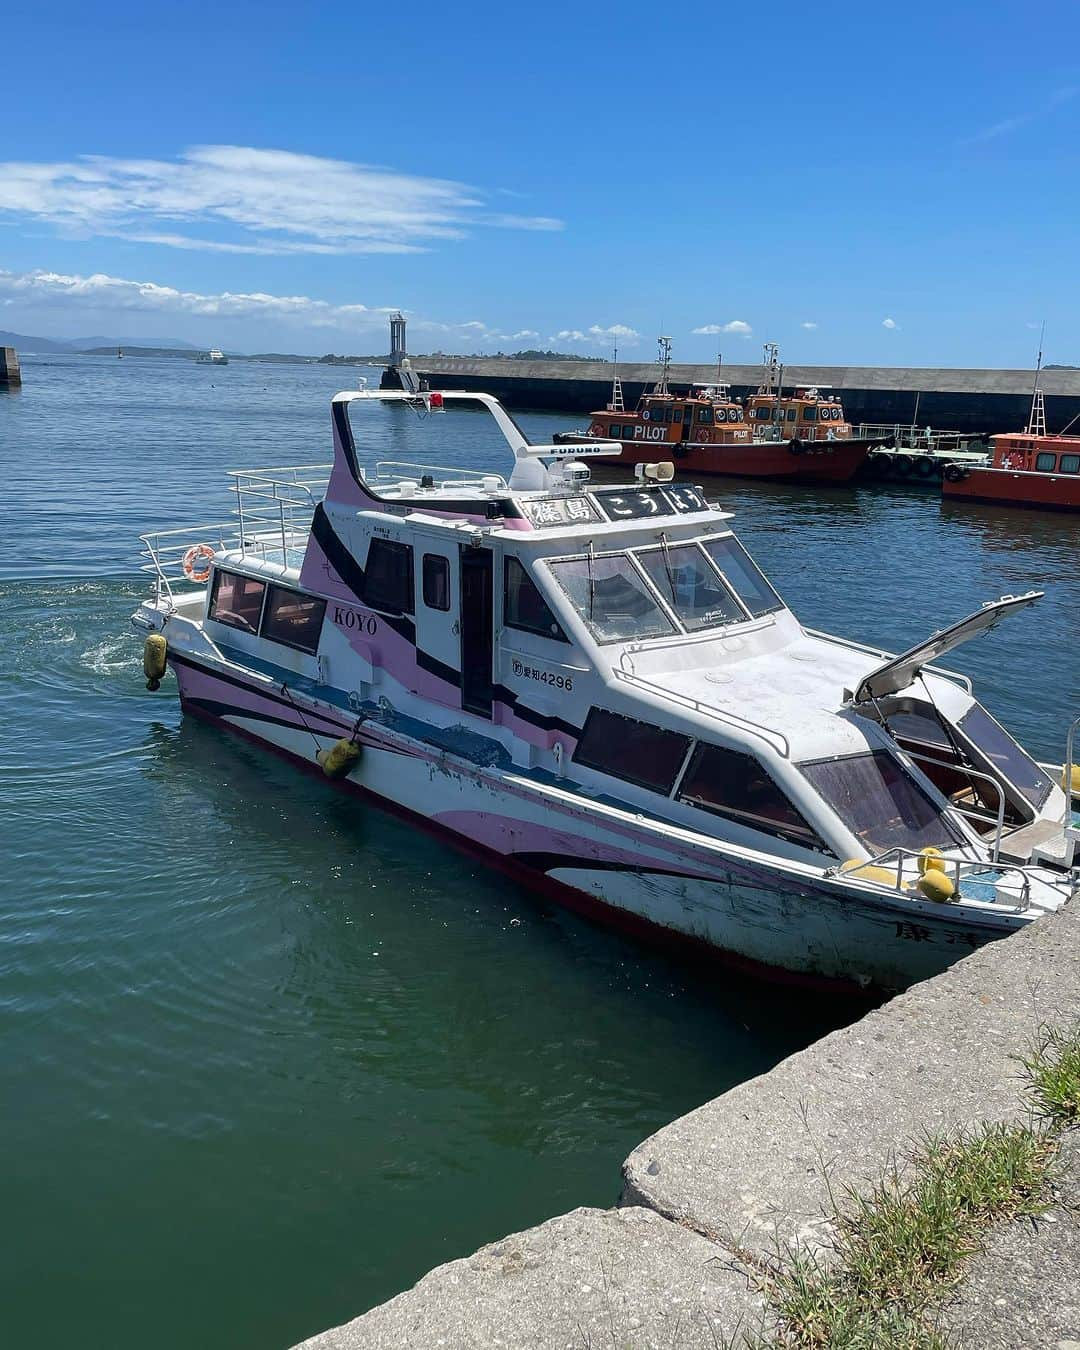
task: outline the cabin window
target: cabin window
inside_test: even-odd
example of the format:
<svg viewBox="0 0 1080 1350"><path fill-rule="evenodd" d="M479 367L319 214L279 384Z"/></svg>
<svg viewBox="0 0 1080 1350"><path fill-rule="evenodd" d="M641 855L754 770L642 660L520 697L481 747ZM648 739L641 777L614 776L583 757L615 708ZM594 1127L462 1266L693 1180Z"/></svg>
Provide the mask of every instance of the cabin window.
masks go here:
<svg viewBox="0 0 1080 1350"><path fill-rule="evenodd" d="M746 615L696 546L690 544L678 546L640 551L635 554L659 593L690 632L745 620Z"/></svg>
<svg viewBox="0 0 1080 1350"><path fill-rule="evenodd" d="M646 584L625 554L599 557L583 557L549 564L550 570L594 635L601 643L669 636L676 631L673 623L663 611Z"/></svg>
<svg viewBox="0 0 1080 1350"><path fill-rule="evenodd" d="M767 421L770 419L771 415L770 409L766 407L758 407L755 411L755 416L760 421Z"/></svg>
<svg viewBox="0 0 1080 1350"><path fill-rule="evenodd" d="M1049 472L1055 469L1057 456L1054 453L1045 452L1037 454L1035 464L1036 471L1043 472Z"/></svg>
<svg viewBox="0 0 1080 1350"><path fill-rule="evenodd" d="M690 747L690 737L598 708L592 707L573 756L573 762L669 796Z"/></svg>
<svg viewBox="0 0 1080 1350"><path fill-rule="evenodd" d="M799 766L803 774L850 831L872 854L899 847L915 850L928 846L950 847L963 840L960 833L941 812L938 806L891 753L880 750L835 759L805 762Z"/></svg>
<svg viewBox="0 0 1080 1350"><path fill-rule="evenodd" d="M261 631L263 636L271 640L314 655L318 647L326 606L325 600L282 587L270 586Z"/></svg>
<svg viewBox="0 0 1080 1350"><path fill-rule="evenodd" d="M424 605L429 608L440 611L449 611L450 605L449 562L446 557L439 555L424 554L422 565L422 589Z"/></svg>
<svg viewBox="0 0 1080 1350"><path fill-rule="evenodd" d="M813 421L817 420L817 408L812 406L808 406L803 408L802 412L803 420L808 421Z"/></svg>
<svg viewBox="0 0 1080 1350"><path fill-rule="evenodd" d="M1031 805L1038 809L1044 803L1052 787L1051 779L1038 765L979 704L975 704L957 723L958 729L1004 778L1014 785Z"/></svg>
<svg viewBox="0 0 1080 1350"><path fill-rule="evenodd" d="M711 425L713 422L713 409L710 407L699 407L696 412L696 419L699 425Z"/></svg>
<svg viewBox="0 0 1080 1350"><path fill-rule="evenodd" d="M1061 455L1059 466L1060 473L1073 474L1080 473L1080 455L1076 454Z"/></svg>
<svg viewBox="0 0 1080 1350"><path fill-rule="evenodd" d="M682 424L683 420L683 410L681 407L673 409L672 420L675 424Z"/></svg>
<svg viewBox="0 0 1080 1350"><path fill-rule="evenodd" d="M680 800L710 812L733 819L757 829L818 847L822 847L815 832L755 758L749 755L712 745L699 744L681 783L678 795Z"/></svg>
<svg viewBox="0 0 1080 1350"><path fill-rule="evenodd" d="M785 410L784 416L788 422L794 422L797 416L797 412L795 408L789 408Z"/></svg>
<svg viewBox="0 0 1080 1350"><path fill-rule="evenodd" d="M266 586L263 581L232 572L216 569L209 617L222 623L253 634L258 632Z"/></svg>
<svg viewBox="0 0 1080 1350"><path fill-rule="evenodd" d="M663 419L666 424L671 424L673 420L673 413L674 411L670 406L664 409L664 415Z"/></svg>
<svg viewBox="0 0 1080 1350"><path fill-rule="evenodd" d="M504 567L504 622L507 626L565 643L568 639L542 595L517 557L506 557Z"/></svg>
<svg viewBox="0 0 1080 1350"><path fill-rule="evenodd" d="M783 609L783 602L743 548L733 536L727 536L703 542L703 546L731 588L754 618Z"/></svg>
<svg viewBox="0 0 1080 1350"><path fill-rule="evenodd" d="M415 611L414 599L413 548L397 541L373 537L370 544L364 576L363 597L364 604L386 613L411 614Z"/></svg>

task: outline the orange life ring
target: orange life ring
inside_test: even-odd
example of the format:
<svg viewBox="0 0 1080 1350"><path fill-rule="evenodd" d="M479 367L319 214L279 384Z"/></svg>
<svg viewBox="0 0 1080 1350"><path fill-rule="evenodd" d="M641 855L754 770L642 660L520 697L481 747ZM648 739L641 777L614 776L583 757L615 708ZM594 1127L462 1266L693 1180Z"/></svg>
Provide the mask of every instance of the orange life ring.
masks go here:
<svg viewBox="0 0 1080 1350"><path fill-rule="evenodd" d="M206 582L210 574L209 562L215 557L215 552L212 547L204 543L199 543L188 548L182 558L182 568L187 579L199 583ZM207 564L205 568L196 569L196 562L200 559L205 560Z"/></svg>
<svg viewBox="0 0 1080 1350"><path fill-rule="evenodd" d="M700 429L698 434L701 441L704 442L709 442L711 439L711 432L707 429Z"/></svg>

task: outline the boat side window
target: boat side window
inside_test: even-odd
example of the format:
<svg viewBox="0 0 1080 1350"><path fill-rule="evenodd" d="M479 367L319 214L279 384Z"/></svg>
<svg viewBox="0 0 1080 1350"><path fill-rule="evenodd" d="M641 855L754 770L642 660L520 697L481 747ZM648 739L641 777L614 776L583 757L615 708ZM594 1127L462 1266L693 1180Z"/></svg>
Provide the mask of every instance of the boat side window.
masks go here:
<svg viewBox="0 0 1080 1350"><path fill-rule="evenodd" d="M745 620L745 613L694 544L637 551L635 555L659 593L689 631L697 631Z"/></svg>
<svg viewBox="0 0 1080 1350"><path fill-rule="evenodd" d="M1037 455L1035 465L1036 471L1043 472L1049 472L1055 469L1057 458L1056 454L1048 452L1044 452Z"/></svg>
<svg viewBox="0 0 1080 1350"><path fill-rule="evenodd" d="M673 409L672 421L677 424L681 424L683 421L683 409L680 407Z"/></svg>
<svg viewBox="0 0 1080 1350"><path fill-rule="evenodd" d="M580 557L548 564L549 569L600 643L669 636L676 631L674 624L663 611L644 580L625 554L594 557Z"/></svg>
<svg viewBox="0 0 1080 1350"><path fill-rule="evenodd" d="M755 411L756 418L760 421L769 421L772 413L768 407L758 407Z"/></svg>
<svg viewBox="0 0 1080 1350"><path fill-rule="evenodd" d="M415 610L414 598L413 547L394 540L373 537L370 544L365 569L363 592L363 604L377 610L394 614L412 614Z"/></svg>
<svg viewBox="0 0 1080 1350"><path fill-rule="evenodd" d="M310 654L315 654L318 647L326 606L326 600L271 584L264 612L261 633L266 638Z"/></svg>
<svg viewBox="0 0 1080 1350"><path fill-rule="evenodd" d="M808 406L803 409L803 420L808 421L813 421L817 420L817 409L813 406Z"/></svg>
<svg viewBox="0 0 1080 1350"><path fill-rule="evenodd" d="M266 587L265 582L243 575L216 568L209 614L210 618L249 633L258 633Z"/></svg>
<svg viewBox="0 0 1080 1350"><path fill-rule="evenodd" d="M679 800L707 811L739 821L761 830L829 851L820 841L816 833L756 759L750 755L713 745L699 743L681 783L678 795Z"/></svg>
<svg viewBox="0 0 1080 1350"><path fill-rule="evenodd" d="M424 554L422 562L422 591L424 604L429 608L447 612L450 608L449 563L447 558L440 555Z"/></svg>
<svg viewBox="0 0 1080 1350"><path fill-rule="evenodd" d="M758 617L784 609L783 602L743 548L734 537L729 535L706 541L702 545L728 584L745 606L752 616Z"/></svg>
<svg viewBox="0 0 1080 1350"><path fill-rule="evenodd" d="M1080 454L1069 454L1061 456L1058 468L1061 473L1072 474L1080 473Z"/></svg>
<svg viewBox="0 0 1080 1350"><path fill-rule="evenodd" d="M915 850L928 846L950 847L963 840L961 833L941 811L937 804L892 754L885 749L832 759L804 762L799 765L800 771L856 838L873 854L899 847Z"/></svg>
<svg viewBox="0 0 1080 1350"><path fill-rule="evenodd" d="M701 407L697 409L697 422L701 425L711 425L713 422L713 409L709 407Z"/></svg>
<svg viewBox="0 0 1080 1350"><path fill-rule="evenodd" d="M1052 787L1052 780L1039 766L979 704L975 704L957 723L959 731L994 768L1017 789L1036 810L1043 805Z"/></svg>
<svg viewBox="0 0 1080 1350"><path fill-rule="evenodd" d="M788 408L785 412L785 417L787 421L792 422L796 421L797 413L795 408Z"/></svg>
<svg viewBox="0 0 1080 1350"><path fill-rule="evenodd" d="M565 643L569 640L542 595L518 558L509 555L504 562L504 622L506 626L535 634L556 641Z"/></svg>
<svg viewBox="0 0 1080 1350"><path fill-rule="evenodd" d="M592 706L573 756L573 762L669 796L692 742L688 736Z"/></svg>

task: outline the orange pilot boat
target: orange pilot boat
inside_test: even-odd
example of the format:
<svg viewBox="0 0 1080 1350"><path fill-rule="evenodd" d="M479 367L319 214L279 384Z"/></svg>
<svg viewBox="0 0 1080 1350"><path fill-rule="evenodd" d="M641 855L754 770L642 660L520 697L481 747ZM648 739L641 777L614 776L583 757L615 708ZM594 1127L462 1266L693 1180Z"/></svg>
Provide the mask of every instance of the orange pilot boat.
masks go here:
<svg viewBox="0 0 1080 1350"><path fill-rule="evenodd" d="M731 397L728 386L719 380L710 385L692 385L686 394L674 394L669 387L671 340L659 338L659 377L651 392L643 394L635 411L626 411L616 367L611 400L605 409L593 413L589 428L584 433L561 433L554 438L559 444L594 440L619 441L623 448L618 464L640 464L670 456L683 472L813 482L847 482L856 473L873 447L886 443L880 439L856 438L837 398L824 396L818 388L799 389L784 396L775 343L766 345L765 372L759 390L745 401Z"/></svg>
<svg viewBox="0 0 1080 1350"><path fill-rule="evenodd" d="M1027 428L1020 432L999 434L991 438L989 460L981 465L950 463L945 470L941 489L946 498L996 503L1001 505L1080 511L1080 435L1052 434L1046 431L1044 399L1041 389L1036 385Z"/></svg>

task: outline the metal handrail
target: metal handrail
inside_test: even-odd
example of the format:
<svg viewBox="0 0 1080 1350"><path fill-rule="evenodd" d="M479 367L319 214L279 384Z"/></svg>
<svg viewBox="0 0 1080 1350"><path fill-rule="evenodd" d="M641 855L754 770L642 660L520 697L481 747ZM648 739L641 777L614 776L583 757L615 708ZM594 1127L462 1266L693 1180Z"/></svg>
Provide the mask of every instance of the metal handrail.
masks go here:
<svg viewBox="0 0 1080 1350"><path fill-rule="evenodd" d="M446 466L392 460L390 461L377 461L375 465L375 481L388 481L392 476L386 471L394 469L410 469L419 472L422 476L435 473L448 475L447 479L441 480L440 485L456 484L471 485L479 485L487 478L498 479L499 489L508 490L507 480L501 474L483 472L470 475L459 466L455 468Z"/></svg>
<svg viewBox="0 0 1080 1350"><path fill-rule="evenodd" d="M997 793L998 803L996 830L990 861L997 864L1004 824L1005 794L999 781L988 774L916 751L904 748L903 752L917 763L934 764L983 781L992 785ZM985 821L986 817L972 810L967 810L950 800L949 808L964 818L981 819Z"/></svg>
<svg viewBox="0 0 1080 1350"><path fill-rule="evenodd" d="M777 750L786 758L791 759L790 743L783 733L756 723L685 694L657 684L640 676L612 667L612 674L618 679L660 696L665 700L679 703L705 715L713 717L739 727L767 743L771 749Z"/></svg>
<svg viewBox="0 0 1080 1350"><path fill-rule="evenodd" d="M935 868L951 874L956 894L960 893L960 883L963 876L993 870L1003 876L1017 875L1021 878L1020 903L1016 907L1017 912L1027 908L1031 890L1031 869L1020 864L952 859L934 855ZM896 873L893 888L898 894L903 894L904 871L905 863L911 863L918 867L920 859L925 860L926 855L915 849L899 846L882 852L855 867L846 867L842 863L826 870L826 875L834 877L852 877L870 885L884 885L872 878L859 878L859 872L871 867L885 868L895 862ZM1040 882L1054 889L1063 891L1067 899L1071 894L1071 885L1068 881L1058 882L1039 877Z"/></svg>

